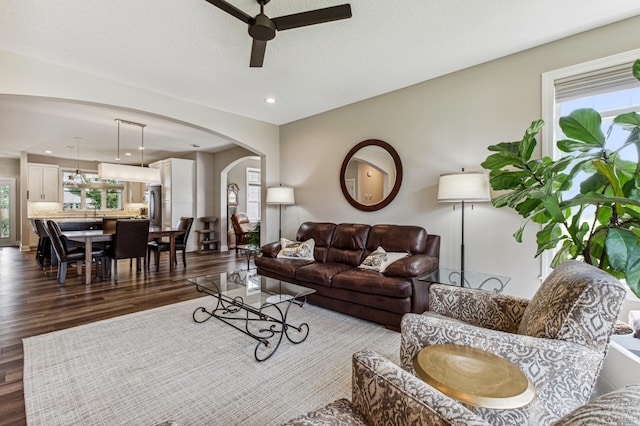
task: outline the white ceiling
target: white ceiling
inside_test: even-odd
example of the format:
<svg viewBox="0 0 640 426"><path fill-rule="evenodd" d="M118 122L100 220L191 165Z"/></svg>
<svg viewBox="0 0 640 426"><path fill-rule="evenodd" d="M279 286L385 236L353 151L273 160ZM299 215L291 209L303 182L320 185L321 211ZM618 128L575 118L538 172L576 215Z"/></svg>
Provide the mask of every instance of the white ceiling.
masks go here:
<svg viewBox="0 0 640 426"><path fill-rule="evenodd" d="M249 68L251 40L244 23L202 0L0 0L0 49L76 69L157 92L278 125L326 111L639 14L640 1L559 0L272 0L265 8L266 15L274 17L350 2L353 15L350 19L279 32L267 46L263 68ZM173 122L128 111L115 111L103 107L0 96L0 156L17 156L20 150L40 154L48 148L60 157L77 156L66 147L75 144L73 137L82 137L80 157L110 162L115 155L116 117L145 123L145 161L196 149L212 151L228 148L228 143L208 133ZM227 0L253 17L260 11L255 0ZM139 144L139 128L128 129L131 149ZM272 96L278 100L274 105L265 104L264 98Z"/></svg>

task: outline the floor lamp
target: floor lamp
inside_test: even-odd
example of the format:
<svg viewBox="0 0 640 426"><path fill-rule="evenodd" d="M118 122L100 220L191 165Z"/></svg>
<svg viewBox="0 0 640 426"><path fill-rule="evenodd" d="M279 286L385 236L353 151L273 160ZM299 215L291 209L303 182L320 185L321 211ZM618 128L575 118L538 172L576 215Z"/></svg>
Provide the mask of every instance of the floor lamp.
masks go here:
<svg viewBox="0 0 640 426"><path fill-rule="evenodd" d="M461 214L462 218L461 227L461 286L464 286L465 257L464 236L464 212L465 202L486 202L490 201L489 183L487 174L480 172L465 172L463 168L461 173L442 174L439 179L438 190L438 201L443 202L461 202Z"/></svg>
<svg viewBox="0 0 640 426"><path fill-rule="evenodd" d="M295 204L294 192L293 188L280 186L280 187L267 188L267 192L266 203L269 205L279 205L279 240L281 237L282 209L282 205L291 205Z"/></svg>

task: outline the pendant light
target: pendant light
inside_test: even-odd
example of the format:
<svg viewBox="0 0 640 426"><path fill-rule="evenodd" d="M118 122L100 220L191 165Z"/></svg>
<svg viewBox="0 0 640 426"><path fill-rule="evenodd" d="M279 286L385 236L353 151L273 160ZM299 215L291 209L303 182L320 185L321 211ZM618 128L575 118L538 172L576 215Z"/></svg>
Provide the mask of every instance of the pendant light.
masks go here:
<svg viewBox="0 0 640 426"><path fill-rule="evenodd" d="M116 158L117 164L107 163L102 163L98 164L99 176L102 179L111 179L121 181L156 183L160 183L160 170L147 167L144 167L144 130L146 124L120 119L114 119L117 123L117 156ZM120 123L140 127L141 131L141 145L139 148L141 152L141 166L120 165Z"/></svg>
<svg viewBox="0 0 640 426"><path fill-rule="evenodd" d="M76 186L80 184L85 184L86 182L84 176L80 172L80 162L79 145L80 137L75 137L77 149L77 167L74 175L70 176L64 183L64 186Z"/></svg>

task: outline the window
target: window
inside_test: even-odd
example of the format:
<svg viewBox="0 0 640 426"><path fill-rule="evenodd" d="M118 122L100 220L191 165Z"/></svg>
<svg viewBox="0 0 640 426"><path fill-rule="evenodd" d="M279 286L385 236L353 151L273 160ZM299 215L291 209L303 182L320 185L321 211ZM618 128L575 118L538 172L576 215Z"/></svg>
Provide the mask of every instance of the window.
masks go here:
<svg viewBox="0 0 640 426"><path fill-rule="evenodd" d="M613 118L623 113L635 111L640 113L640 84L632 75L631 68L634 61L640 57L640 49L630 52L546 73L542 77L542 100L543 118L546 124L543 130L543 155L557 159L561 154L556 147L556 141L562 139L563 135L558 124L560 118L579 108L591 108L599 112L602 117L602 131L606 135L612 123ZM608 138L608 147L622 146L628 135L628 131L619 126L614 126ZM620 152L622 158L638 162L638 154L634 146L629 146ZM548 268L554 253L546 252L542 254L543 276L551 272Z"/></svg>
<svg viewBox="0 0 640 426"><path fill-rule="evenodd" d="M251 222L256 222L260 221L261 213L261 170L259 169L247 167L246 171L247 193L247 198L246 202L247 210L247 214Z"/></svg>
<svg viewBox="0 0 640 426"><path fill-rule="evenodd" d="M106 181L99 180L97 173L83 173L87 184L82 184L77 187L71 186L65 186L63 190L63 210L67 211L78 210L123 210L123 190L124 186L117 181L110 180ZM73 171L63 171L63 180L66 181L69 177L73 175Z"/></svg>

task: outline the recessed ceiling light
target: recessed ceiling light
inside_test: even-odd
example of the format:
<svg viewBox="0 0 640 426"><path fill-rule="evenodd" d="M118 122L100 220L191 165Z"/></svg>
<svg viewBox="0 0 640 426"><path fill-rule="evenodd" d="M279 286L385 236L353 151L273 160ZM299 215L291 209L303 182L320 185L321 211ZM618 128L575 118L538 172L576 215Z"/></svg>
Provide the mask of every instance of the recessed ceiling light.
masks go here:
<svg viewBox="0 0 640 426"><path fill-rule="evenodd" d="M127 153L126 151L125 156L131 156L132 154L128 152Z"/></svg>
<svg viewBox="0 0 640 426"><path fill-rule="evenodd" d="M45 150L44 152L48 154L51 154L53 152L50 150Z"/></svg>
<svg viewBox="0 0 640 426"><path fill-rule="evenodd" d="M267 97L266 99L265 97L265 102L269 104L274 104L276 103L276 99L272 97Z"/></svg>

